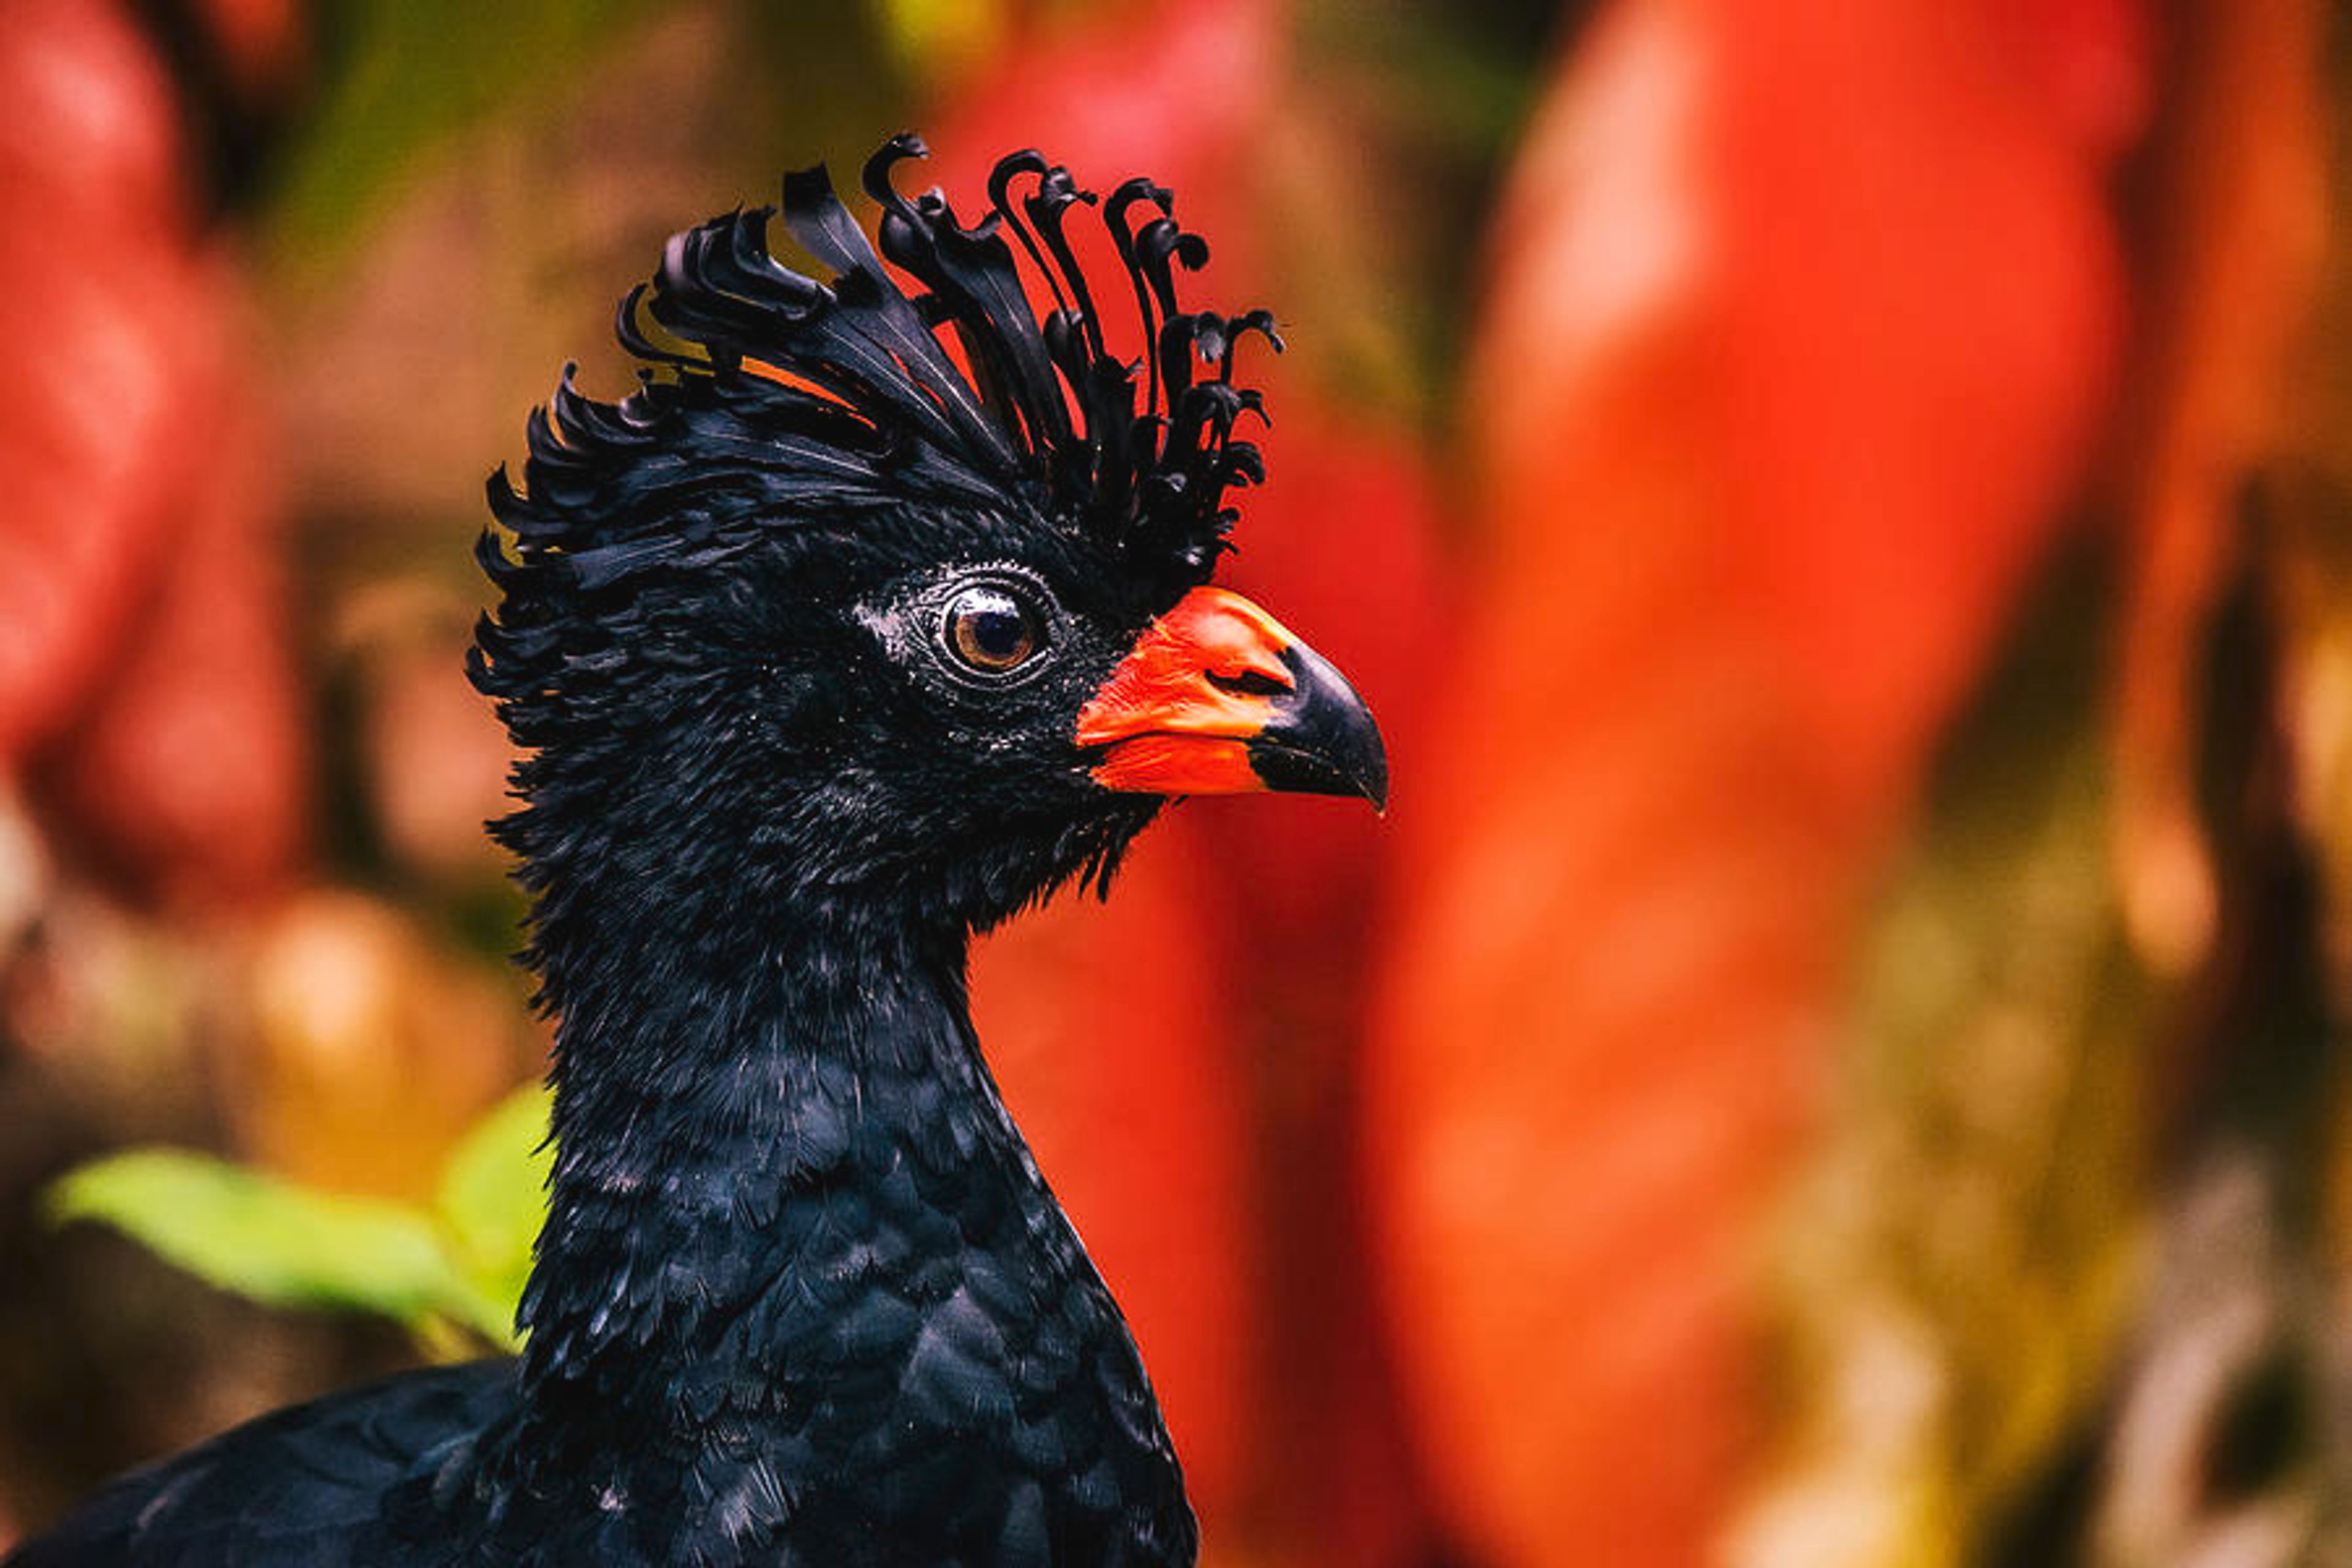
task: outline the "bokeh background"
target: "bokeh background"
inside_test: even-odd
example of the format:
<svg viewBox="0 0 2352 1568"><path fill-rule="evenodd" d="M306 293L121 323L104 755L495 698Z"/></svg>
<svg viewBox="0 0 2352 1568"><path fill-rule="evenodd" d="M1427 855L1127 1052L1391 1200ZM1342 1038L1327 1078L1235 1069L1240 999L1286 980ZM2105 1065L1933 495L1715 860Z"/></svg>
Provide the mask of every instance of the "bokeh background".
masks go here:
<svg viewBox="0 0 2352 1568"><path fill-rule="evenodd" d="M1151 832L1108 907L1061 905L992 941L977 963L981 1021L1016 1110L1134 1320L1192 1479L1213 1565L1427 1567L2352 1563L2352 1111L2341 1057L2352 972L2352 29L2320 0L1156 0L553 5L547 0L0 0L0 1545L106 1473L276 1404L479 1340L446 1321L256 1305L45 1199L60 1173L114 1148L164 1142L382 1207L427 1202L470 1128L540 1066L545 1037L507 960L520 907L478 825L499 811L505 745L462 676L481 486L568 358L604 393L626 384L608 319L669 231L919 125L959 193L1003 150L1036 142L1097 188L1152 173L1216 249L1197 299L1274 306L1293 351L1262 374L1276 419L1229 575L1355 675L1389 731L1397 784L1388 820L1314 800L1194 802Z"/></svg>

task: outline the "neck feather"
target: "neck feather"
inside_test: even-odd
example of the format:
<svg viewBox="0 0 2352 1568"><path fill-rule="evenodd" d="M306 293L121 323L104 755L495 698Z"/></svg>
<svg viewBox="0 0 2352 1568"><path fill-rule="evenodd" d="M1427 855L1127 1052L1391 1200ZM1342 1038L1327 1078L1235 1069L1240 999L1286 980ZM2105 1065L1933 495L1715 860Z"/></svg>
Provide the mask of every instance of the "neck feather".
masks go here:
<svg viewBox="0 0 2352 1568"><path fill-rule="evenodd" d="M548 1217L521 1315L530 1337L524 1374L532 1395L557 1400L591 1368L603 1401L620 1392L659 1407L673 1398L676 1382L756 1348L713 1336L754 1298L780 1293L795 1313L821 1310L808 1278L843 1240L844 1200L913 1163L952 1181L999 1180L1026 1159L977 1048L966 1005L961 939L917 942L903 932L808 922L766 944L689 953L642 925L616 931L625 952L591 951L581 964L547 954L551 985L570 999L559 1026L553 1077L556 1144Z"/></svg>
<svg viewBox="0 0 2352 1568"><path fill-rule="evenodd" d="M978 1048L965 1000L965 932L806 919L771 939L691 950L669 934L700 925L635 920L571 949L542 927L540 957L562 1013L554 1075L557 1152L547 1222L522 1312L530 1335L518 1411L496 1464L526 1494L648 1519L715 1508L724 1540L748 1551L786 1543L846 1563L878 1527L950 1560L982 1560L1034 1534L1073 1561L1191 1562L1192 1530L1174 1458L1129 1334L1005 1110Z"/></svg>

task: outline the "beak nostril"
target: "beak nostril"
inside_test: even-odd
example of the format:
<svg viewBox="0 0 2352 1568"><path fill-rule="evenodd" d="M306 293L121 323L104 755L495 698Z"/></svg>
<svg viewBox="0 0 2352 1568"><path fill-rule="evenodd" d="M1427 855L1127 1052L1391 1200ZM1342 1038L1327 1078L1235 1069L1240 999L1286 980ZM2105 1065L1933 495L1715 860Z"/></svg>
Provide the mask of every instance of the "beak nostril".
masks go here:
<svg viewBox="0 0 2352 1568"><path fill-rule="evenodd" d="M1257 670L1245 669L1236 674L1227 675L1212 670L1204 672L1204 679L1214 688L1233 694L1270 698L1287 694L1295 689L1291 684Z"/></svg>

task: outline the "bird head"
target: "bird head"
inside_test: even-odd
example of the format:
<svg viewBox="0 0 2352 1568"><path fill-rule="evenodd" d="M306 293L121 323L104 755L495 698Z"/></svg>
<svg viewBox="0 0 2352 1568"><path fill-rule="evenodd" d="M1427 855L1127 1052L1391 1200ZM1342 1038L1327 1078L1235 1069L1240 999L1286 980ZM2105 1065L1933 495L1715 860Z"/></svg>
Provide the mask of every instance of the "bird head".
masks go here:
<svg viewBox="0 0 2352 1568"><path fill-rule="evenodd" d="M525 807L499 826L546 905L588 877L642 899L650 919L679 890L719 889L804 910L856 904L982 927L1071 879L1106 882L1123 848L1167 796L1265 788L1386 798L1386 765L1377 728L1346 679L1260 607L1208 582L1235 517L1228 497L1261 476L1258 449L1236 432L1260 403L1233 374L1246 339L1280 348L1269 317L1180 310L1175 275L1202 264L1206 245L1174 222L1171 193L1139 179L1100 199L1033 152L1003 159L989 180L987 212L968 227L940 195L901 195L892 171L924 148L902 135L868 161L863 184L880 206L877 251L817 167L783 181L782 224L826 277L798 271L770 250L771 208L722 216L670 239L656 277L622 302L620 341L643 362L638 388L614 403L580 393L570 370L531 422L522 483L496 474L480 559L503 597L481 624L468 668L525 752L515 777ZM1081 213L1104 225L1121 266L1115 291L1087 278L1066 226ZM1100 310L1128 294L1141 324L1144 356L1125 362L1107 348Z"/></svg>

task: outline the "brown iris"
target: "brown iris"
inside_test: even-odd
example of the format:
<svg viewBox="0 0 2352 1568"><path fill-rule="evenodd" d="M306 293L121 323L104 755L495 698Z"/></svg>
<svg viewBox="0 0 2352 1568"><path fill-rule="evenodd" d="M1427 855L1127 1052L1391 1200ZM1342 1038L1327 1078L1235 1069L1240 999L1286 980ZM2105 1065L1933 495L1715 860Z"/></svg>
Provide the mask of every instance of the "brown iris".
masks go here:
<svg viewBox="0 0 2352 1568"><path fill-rule="evenodd" d="M995 675L1009 673L1031 658L1042 644L1038 618L1027 604L1005 588L992 584L966 587L949 603L944 618L945 642L958 661L978 673Z"/></svg>

